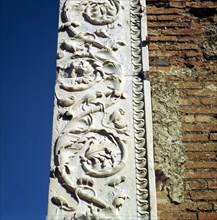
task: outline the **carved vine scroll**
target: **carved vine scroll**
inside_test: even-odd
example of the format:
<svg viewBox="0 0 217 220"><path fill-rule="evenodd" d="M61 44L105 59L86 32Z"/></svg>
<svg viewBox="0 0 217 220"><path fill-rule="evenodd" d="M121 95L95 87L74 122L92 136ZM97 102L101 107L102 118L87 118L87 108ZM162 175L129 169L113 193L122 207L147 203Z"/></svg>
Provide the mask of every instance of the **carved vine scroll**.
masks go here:
<svg viewBox="0 0 217 220"><path fill-rule="evenodd" d="M55 89L55 100L53 134L53 142L51 162L49 202L48 219L149 219L150 209L147 170L147 163L143 85L141 77L143 70L141 44L141 31L140 22L143 11L139 0L126 1L122 0L61 0L60 5L60 15L57 62L57 77Z"/></svg>

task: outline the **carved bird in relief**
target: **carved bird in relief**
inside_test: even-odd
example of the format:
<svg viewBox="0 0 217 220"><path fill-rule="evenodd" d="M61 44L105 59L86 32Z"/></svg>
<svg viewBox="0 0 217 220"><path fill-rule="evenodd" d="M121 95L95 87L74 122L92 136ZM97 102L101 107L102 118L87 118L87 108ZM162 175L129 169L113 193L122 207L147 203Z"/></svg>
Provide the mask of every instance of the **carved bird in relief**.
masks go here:
<svg viewBox="0 0 217 220"><path fill-rule="evenodd" d="M123 203L127 200L125 199L130 199L130 198L127 194L123 193L121 193L117 195L114 199L112 203L113 206L119 210L120 208L121 206L122 208Z"/></svg>
<svg viewBox="0 0 217 220"><path fill-rule="evenodd" d="M116 186L117 186L123 182L125 182L126 178L126 176L121 176L117 177L113 179L107 184L108 186L116 188Z"/></svg>
<svg viewBox="0 0 217 220"><path fill-rule="evenodd" d="M57 105L63 107L68 107L72 106L75 102L76 100L74 96L70 96L70 97L63 99L61 99L57 97Z"/></svg>

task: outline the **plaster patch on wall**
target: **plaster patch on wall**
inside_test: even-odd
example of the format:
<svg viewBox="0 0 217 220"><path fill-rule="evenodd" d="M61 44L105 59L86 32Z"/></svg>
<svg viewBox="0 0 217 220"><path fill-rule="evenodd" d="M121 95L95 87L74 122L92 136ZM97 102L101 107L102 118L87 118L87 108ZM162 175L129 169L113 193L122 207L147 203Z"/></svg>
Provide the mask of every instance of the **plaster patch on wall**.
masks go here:
<svg viewBox="0 0 217 220"><path fill-rule="evenodd" d="M181 203L183 200L183 194L184 186L183 182L184 168L184 148L181 140L182 136L181 129L181 124L179 108L179 92L173 82L163 79L162 73L161 77L156 77L151 79L152 85L152 94L153 116L154 145L155 153L155 166L156 172L157 190L159 191L168 190L168 195L172 202L177 203Z"/></svg>

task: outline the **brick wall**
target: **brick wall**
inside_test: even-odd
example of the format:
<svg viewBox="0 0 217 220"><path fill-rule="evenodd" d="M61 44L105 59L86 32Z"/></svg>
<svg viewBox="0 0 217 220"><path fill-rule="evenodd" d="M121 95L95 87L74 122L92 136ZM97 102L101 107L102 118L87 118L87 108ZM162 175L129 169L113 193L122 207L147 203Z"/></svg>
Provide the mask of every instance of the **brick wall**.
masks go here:
<svg viewBox="0 0 217 220"><path fill-rule="evenodd" d="M150 81L156 84L156 79L172 82L179 93L179 112L181 116L182 129L181 127L183 145L185 154L184 173L182 177L184 182L183 201L179 203L172 202L168 195L167 188L158 189L157 193L158 205L158 212L160 220L217 220L217 164L216 160L217 142L217 9L217 0L208 0L147 0L147 12L149 40L150 72L149 77Z"/></svg>

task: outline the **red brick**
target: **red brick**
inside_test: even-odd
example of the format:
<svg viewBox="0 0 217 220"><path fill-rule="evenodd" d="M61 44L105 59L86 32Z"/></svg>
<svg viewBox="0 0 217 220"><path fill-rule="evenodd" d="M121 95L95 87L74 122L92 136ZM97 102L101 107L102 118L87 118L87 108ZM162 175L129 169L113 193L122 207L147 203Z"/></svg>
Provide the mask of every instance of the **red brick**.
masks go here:
<svg viewBox="0 0 217 220"><path fill-rule="evenodd" d="M199 46L195 44L191 44L177 43L178 44L166 45L163 47L167 50L199 50Z"/></svg>
<svg viewBox="0 0 217 220"><path fill-rule="evenodd" d="M168 212L174 212L181 211L183 212L187 210L188 211L197 211L199 210L204 211L208 211L212 210L212 205L211 203L203 202L195 202L188 201L190 202L185 201L187 202L179 204L165 203L158 203L157 207L158 209L158 211L162 211L162 212L166 210Z"/></svg>
<svg viewBox="0 0 217 220"><path fill-rule="evenodd" d="M184 143L185 150L186 152L189 151L194 151L192 152L197 151L195 152L200 151L207 151L205 152L209 151L207 152L212 151L217 151L217 143Z"/></svg>
<svg viewBox="0 0 217 220"><path fill-rule="evenodd" d="M216 158L216 152L196 152L198 153L192 152L186 152L186 158L189 160L195 160L193 161L198 160L215 160Z"/></svg>
<svg viewBox="0 0 217 220"><path fill-rule="evenodd" d="M196 213L182 213L176 212L178 213L160 213L159 218L161 220L196 220Z"/></svg>
<svg viewBox="0 0 217 220"><path fill-rule="evenodd" d="M213 98L203 98L200 100L201 104L206 105L217 105L217 99Z"/></svg>
<svg viewBox="0 0 217 220"><path fill-rule="evenodd" d="M213 201L217 200L217 191L192 191L191 193L190 191L191 199L194 200L204 200Z"/></svg>
<svg viewBox="0 0 217 220"><path fill-rule="evenodd" d="M160 36L156 37L151 37L150 40L152 42L176 42L177 41L177 37L175 36Z"/></svg>
<svg viewBox="0 0 217 220"><path fill-rule="evenodd" d="M170 203L158 203L157 205L158 211L163 211L167 210L167 212L170 211L174 212L174 211L178 212L176 211L185 211L186 207L186 205L184 204L180 204L178 205Z"/></svg>
<svg viewBox="0 0 217 220"><path fill-rule="evenodd" d="M199 98L188 98L184 99L184 98L180 100L180 105L200 105L201 103Z"/></svg>
<svg viewBox="0 0 217 220"><path fill-rule="evenodd" d="M148 17L148 21L157 21L157 17L154 15L149 15Z"/></svg>
<svg viewBox="0 0 217 220"><path fill-rule="evenodd" d="M191 36L177 36L178 42L185 42L183 43L190 42L194 42L199 43L201 40L201 43L204 39L203 40L202 36L198 35L197 37Z"/></svg>
<svg viewBox="0 0 217 220"><path fill-rule="evenodd" d="M182 127L184 131L213 131L217 130L217 125L205 124L184 124Z"/></svg>
<svg viewBox="0 0 217 220"><path fill-rule="evenodd" d="M182 118L182 122L189 123L197 123L197 122L205 124L206 123L213 124L217 125L217 119L211 116L203 115L183 115Z"/></svg>
<svg viewBox="0 0 217 220"><path fill-rule="evenodd" d="M217 124L217 119L211 116L201 115L196 115L195 118L195 122L202 122L213 123Z"/></svg>
<svg viewBox="0 0 217 220"><path fill-rule="evenodd" d="M158 36L161 35L161 30L159 29L149 29L149 35L150 37L154 36Z"/></svg>
<svg viewBox="0 0 217 220"><path fill-rule="evenodd" d="M157 57L169 57L174 56L178 54L178 51L164 51L166 52L162 51L150 51L149 55L150 59L152 57L156 58Z"/></svg>
<svg viewBox="0 0 217 220"><path fill-rule="evenodd" d="M198 168L196 169L201 168L216 168L217 170L217 162L197 162L193 161L195 162L187 162L185 165L185 167L189 169L193 169Z"/></svg>
<svg viewBox="0 0 217 220"><path fill-rule="evenodd" d="M216 6L215 1L206 1L202 2L204 1L200 2L200 1L198 2L190 1L185 3L187 7L203 8L216 8Z"/></svg>
<svg viewBox="0 0 217 220"><path fill-rule="evenodd" d="M183 134L183 136L182 140L185 142L193 142L202 141L200 142L208 141L208 134Z"/></svg>
<svg viewBox="0 0 217 220"><path fill-rule="evenodd" d="M198 216L198 220L217 220L217 213L199 213Z"/></svg>
<svg viewBox="0 0 217 220"><path fill-rule="evenodd" d="M199 210L204 211L212 211L213 209L212 208L212 204L211 203L203 202L198 202L196 203L197 205L197 210L194 211L197 211ZM193 203L195 203L194 201Z"/></svg>
<svg viewBox="0 0 217 220"><path fill-rule="evenodd" d="M203 202L197 202L193 201L193 202L189 204L189 203L187 204L186 209L186 210L193 211L199 211L197 210L204 211L211 211L212 209L212 205L211 203Z"/></svg>
<svg viewBox="0 0 217 220"><path fill-rule="evenodd" d="M182 12L182 10L174 8L161 8L153 7L149 6L147 12L148 16L150 14L154 15L161 14L167 14L165 15L172 14L181 14Z"/></svg>
<svg viewBox="0 0 217 220"><path fill-rule="evenodd" d="M158 50L159 48L159 46L157 44L151 43L148 45L148 49L151 50Z"/></svg>
<svg viewBox="0 0 217 220"><path fill-rule="evenodd" d="M217 182L208 182L208 188L211 189L217 189Z"/></svg>
<svg viewBox="0 0 217 220"><path fill-rule="evenodd" d="M173 22L169 21L171 22L164 21L158 22L151 20L153 21L149 21L149 15L148 18L148 29L150 29L152 27L164 27L162 28L169 27L169 28L176 27L181 27L181 28L185 27L189 27L190 23L186 22L181 23Z"/></svg>
<svg viewBox="0 0 217 220"><path fill-rule="evenodd" d="M152 76L153 75L159 72L159 71L162 72L160 71L169 72L171 69L171 67L165 67L159 66L161 67L157 66L150 66L150 72L152 72Z"/></svg>
<svg viewBox="0 0 217 220"><path fill-rule="evenodd" d="M206 180L193 180L191 181L186 181L186 190L193 190L197 189L195 190L201 189L205 189L207 188L207 184Z"/></svg>
<svg viewBox="0 0 217 220"><path fill-rule="evenodd" d="M215 179L217 176L217 172L213 171L208 171L210 172L206 171L205 172L193 171L187 171L189 172L185 172L185 177L188 179Z"/></svg>
<svg viewBox="0 0 217 220"><path fill-rule="evenodd" d="M210 133L210 140L215 141L217 141L217 133Z"/></svg>
<svg viewBox="0 0 217 220"><path fill-rule="evenodd" d="M197 29L199 30L191 29L174 29L172 30L163 30L162 33L164 35L196 35L204 33L202 32L204 31Z"/></svg>
<svg viewBox="0 0 217 220"><path fill-rule="evenodd" d="M170 1L172 2L169 2L170 7L181 8L187 7L184 5L186 4L185 1L178 2L174 1Z"/></svg>
<svg viewBox="0 0 217 220"><path fill-rule="evenodd" d="M217 92L209 89L204 89L202 90L189 90L187 91L187 95L192 96L203 96L201 97L210 96L217 96Z"/></svg>
<svg viewBox="0 0 217 220"><path fill-rule="evenodd" d="M194 107L182 106L181 108L180 106L180 111L184 113L190 113L194 114L192 113L199 114L216 114L217 112L217 107L211 107L213 108L208 107L198 106Z"/></svg>
<svg viewBox="0 0 217 220"><path fill-rule="evenodd" d="M178 86L178 88L185 89L187 88L192 89L202 89L203 87L201 83L199 82L180 82ZM188 43L187 46L189 45Z"/></svg>
<svg viewBox="0 0 217 220"><path fill-rule="evenodd" d="M217 100L213 98L204 98L199 97L195 98L182 98L180 102L181 105L217 105Z"/></svg>
<svg viewBox="0 0 217 220"><path fill-rule="evenodd" d="M177 15L157 15L157 20L160 21L172 21L177 20L178 21L179 20L180 22L182 17Z"/></svg>
<svg viewBox="0 0 217 220"><path fill-rule="evenodd" d="M186 51L186 56L187 58L196 57L202 57L203 56L202 52L196 52L192 50L193 51Z"/></svg>

